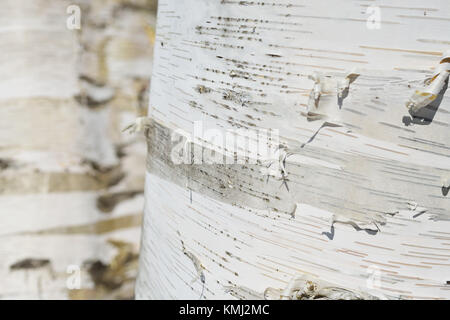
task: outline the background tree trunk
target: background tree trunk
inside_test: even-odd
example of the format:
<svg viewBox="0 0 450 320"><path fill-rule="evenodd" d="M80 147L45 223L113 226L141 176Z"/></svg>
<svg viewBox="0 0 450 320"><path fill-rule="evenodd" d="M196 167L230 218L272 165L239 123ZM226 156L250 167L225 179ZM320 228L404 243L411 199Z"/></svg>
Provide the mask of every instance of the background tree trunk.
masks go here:
<svg viewBox="0 0 450 320"><path fill-rule="evenodd" d="M155 19L155 1L94 1L8 0L2 2L0 25L0 68L2 75L0 82L0 235L2 239L0 246L0 298L18 299L23 298L133 298L143 200L145 141L121 133L122 129L137 116L145 114L152 59L152 25ZM81 29L68 29L66 22L74 13L66 10L73 4L81 10Z"/></svg>

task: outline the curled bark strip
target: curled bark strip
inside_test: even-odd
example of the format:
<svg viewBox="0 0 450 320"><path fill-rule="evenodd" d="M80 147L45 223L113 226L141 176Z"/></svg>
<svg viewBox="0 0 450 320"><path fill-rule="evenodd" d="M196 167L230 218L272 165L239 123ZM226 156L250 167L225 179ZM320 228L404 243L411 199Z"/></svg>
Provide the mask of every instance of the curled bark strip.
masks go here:
<svg viewBox="0 0 450 320"><path fill-rule="evenodd" d="M425 81L425 86L421 89L416 90L406 104L407 107L413 115L421 109L436 100L438 96L445 88L444 88L448 83L450 72L450 49L443 56L438 66L434 75L430 78Z"/></svg>

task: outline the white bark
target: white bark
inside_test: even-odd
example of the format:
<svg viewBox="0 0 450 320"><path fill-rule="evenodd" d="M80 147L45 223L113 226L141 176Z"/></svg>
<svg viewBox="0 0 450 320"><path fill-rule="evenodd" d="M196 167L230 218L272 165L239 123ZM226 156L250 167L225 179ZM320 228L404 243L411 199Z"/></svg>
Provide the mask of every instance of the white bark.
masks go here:
<svg viewBox="0 0 450 320"><path fill-rule="evenodd" d="M147 166L143 238L136 298L228 299L233 298L449 298L450 242L449 153L450 98L445 91L448 79L439 79L438 97L429 104L411 107L409 100L439 68L443 53L449 49L450 3L438 0L424 1L415 0L377 1L378 8L369 8L366 1L289 0L283 1L160 0L148 124L145 130L149 146ZM257 164L175 164L171 155L177 141L175 132L185 132L193 138L195 121L201 121L204 129L279 129L281 151L277 156ZM203 147L227 154L221 143L211 137L203 137ZM211 160L211 153L203 153L203 159Z"/></svg>
<svg viewBox="0 0 450 320"><path fill-rule="evenodd" d="M148 36L153 15L149 1L96 1L8 0L1 3L0 34L0 68L2 75L0 82L0 245L0 298L18 299L25 298L76 298L132 297L138 246L143 197L143 169L145 154L145 141L120 134L125 125L143 112L142 105L151 70L151 42ZM67 12L69 5L81 8L81 29L68 29L66 22L74 11ZM78 283L78 269L81 276Z"/></svg>

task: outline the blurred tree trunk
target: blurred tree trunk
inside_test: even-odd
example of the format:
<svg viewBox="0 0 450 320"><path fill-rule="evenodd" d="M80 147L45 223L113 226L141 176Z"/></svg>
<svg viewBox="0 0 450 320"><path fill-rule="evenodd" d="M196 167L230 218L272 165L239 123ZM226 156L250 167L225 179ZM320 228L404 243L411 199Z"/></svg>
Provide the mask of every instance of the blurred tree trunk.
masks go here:
<svg viewBox="0 0 450 320"><path fill-rule="evenodd" d="M144 141L121 133L122 129L137 116L145 114L152 57L152 24L155 18L155 1L94 1L9 0L2 2L0 25L0 68L2 75L0 82L0 233L2 239L0 246L0 298L16 299L21 298L133 298L134 277L136 272L143 196Z"/></svg>

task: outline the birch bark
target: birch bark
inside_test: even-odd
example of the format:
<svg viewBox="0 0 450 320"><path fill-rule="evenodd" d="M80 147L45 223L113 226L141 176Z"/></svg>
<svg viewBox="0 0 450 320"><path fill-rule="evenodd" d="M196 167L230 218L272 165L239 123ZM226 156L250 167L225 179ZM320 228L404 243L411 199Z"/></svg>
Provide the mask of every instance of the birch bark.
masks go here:
<svg viewBox="0 0 450 320"><path fill-rule="evenodd" d="M143 197L143 168L145 156L145 144L144 140L120 134L123 127L137 116L146 114L146 96L151 70L151 26L155 18L154 1L93 1L7 0L1 2L0 33L0 138L0 298L17 299L28 298L32 299L127 298L133 297Z"/></svg>
<svg viewBox="0 0 450 320"><path fill-rule="evenodd" d="M450 100L447 91L448 71L440 73L437 96L427 104L417 102L417 95L424 92L442 62L449 47L450 3L436 0L426 2L415 0L378 1L374 6L364 1L262 1L160 0L159 5L148 123L145 130L148 146L143 237L136 293L137 298L189 299L310 298L407 298L448 299L450 205L448 197ZM243 137L255 131L274 134L262 145L280 152L265 157L254 152L252 143L225 144L226 132ZM217 154L229 160L240 159L240 163L217 162Z"/></svg>

